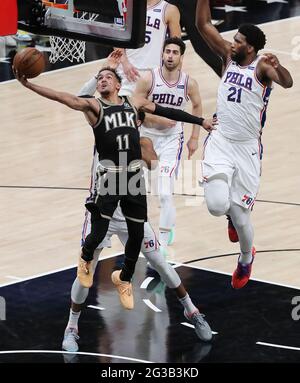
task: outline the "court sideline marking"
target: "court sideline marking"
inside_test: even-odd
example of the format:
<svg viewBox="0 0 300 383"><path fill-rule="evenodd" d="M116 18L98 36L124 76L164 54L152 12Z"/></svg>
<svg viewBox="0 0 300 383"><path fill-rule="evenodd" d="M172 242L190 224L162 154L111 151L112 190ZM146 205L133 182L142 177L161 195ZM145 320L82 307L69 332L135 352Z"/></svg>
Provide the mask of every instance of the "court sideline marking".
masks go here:
<svg viewBox="0 0 300 383"><path fill-rule="evenodd" d="M23 353L27 354L34 353L40 353L59 354L76 355L97 356L107 357L120 359L125 360L130 360L135 362L148 363L155 363L150 361L139 359L134 358L115 355L109 354L96 353L84 352L70 352L66 351L50 350L10 350L8 351L0 351L0 355L3 354L19 354Z"/></svg>

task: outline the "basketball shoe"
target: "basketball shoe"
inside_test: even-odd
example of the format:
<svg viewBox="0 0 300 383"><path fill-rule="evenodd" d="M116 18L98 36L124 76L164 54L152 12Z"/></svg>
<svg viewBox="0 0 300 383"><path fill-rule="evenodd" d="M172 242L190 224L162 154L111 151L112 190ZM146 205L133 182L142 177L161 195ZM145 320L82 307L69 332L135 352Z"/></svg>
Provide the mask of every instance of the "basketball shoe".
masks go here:
<svg viewBox="0 0 300 383"><path fill-rule="evenodd" d="M81 257L81 253L80 253L78 265L77 270L77 276L80 282L80 283L83 287L90 288L93 284L93 261L87 262Z"/></svg>
<svg viewBox="0 0 300 383"><path fill-rule="evenodd" d="M113 283L116 287L119 294L120 301L124 308L130 310L134 308L134 300L133 296L132 285L130 282L121 280L120 277L121 270L116 270L111 274L111 278Z"/></svg>
<svg viewBox="0 0 300 383"><path fill-rule="evenodd" d="M77 352L79 348L78 345L77 341L79 340L78 332L77 329L73 328L67 328L65 329L64 338L62 344L62 349L69 352Z"/></svg>
<svg viewBox="0 0 300 383"><path fill-rule="evenodd" d="M239 242L238 234L233 224L230 216L228 215L227 214L228 226L228 236L231 242Z"/></svg>
<svg viewBox="0 0 300 383"><path fill-rule="evenodd" d="M254 246L252 249L252 261L248 264L245 265L239 262L239 259L238 262L237 267L232 276L231 284L234 289L239 289L245 286L247 283L249 279L251 274L252 266L256 252L256 250Z"/></svg>
<svg viewBox="0 0 300 383"><path fill-rule="evenodd" d="M186 318L188 320L194 325L197 336L203 341L210 341L212 338L212 333L211 329L209 325L204 318L204 315L199 312L198 310L193 313L192 315L188 315L186 311L184 309L184 315Z"/></svg>

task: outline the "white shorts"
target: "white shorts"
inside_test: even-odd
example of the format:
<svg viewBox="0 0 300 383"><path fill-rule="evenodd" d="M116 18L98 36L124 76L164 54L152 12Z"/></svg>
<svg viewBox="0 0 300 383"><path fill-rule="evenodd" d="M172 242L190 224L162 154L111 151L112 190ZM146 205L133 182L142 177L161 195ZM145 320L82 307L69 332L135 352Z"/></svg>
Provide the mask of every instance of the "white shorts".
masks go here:
<svg viewBox="0 0 300 383"><path fill-rule="evenodd" d="M207 182L213 178L222 178L226 179L230 188L230 197L233 202L247 209L253 206L259 187L261 171L260 150L260 145L259 141L255 139L247 141L236 141L225 138L219 131L213 131L207 138L204 144L202 167L203 182Z"/></svg>
<svg viewBox="0 0 300 383"><path fill-rule="evenodd" d="M177 174L183 148L184 138L183 131L178 134L170 135L156 135L146 132L141 129L140 133L141 137L146 137L152 139L154 149L158 157L159 161L158 169L157 169L159 176L168 177L172 177Z"/></svg>

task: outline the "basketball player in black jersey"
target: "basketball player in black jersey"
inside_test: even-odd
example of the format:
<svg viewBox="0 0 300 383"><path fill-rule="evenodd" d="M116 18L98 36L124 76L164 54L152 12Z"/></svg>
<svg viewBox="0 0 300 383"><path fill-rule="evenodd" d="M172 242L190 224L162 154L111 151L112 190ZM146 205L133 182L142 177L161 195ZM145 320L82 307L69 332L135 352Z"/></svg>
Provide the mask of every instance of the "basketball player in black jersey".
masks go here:
<svg viewBox="0 0 300 383"><path fill-rule="evenodd" d="M94 133L97 150L100 155L97 195L95 199L86 205L91 213L91 233L87 236L81 251L78 275L83 286L90 287L92 282L91 263L94 251L104 238L108 229L109 222L119 201L128 227L128 240L125 247L125 257L122 270L113 272L112 279L118 290L122 306L131 310L134 306L131 281L140 250L144 232L144 222L147 218L147 207L143 174L141 163L141 151L137 121L137 111L139 110L180 121L201 125L208 131L213 130L216 122L196 117L180 110L162 107L141 97L130 98L117 96L121 85L121 79L115 70L109 67L105 67L100 70L98 77L97 90L100 94L101 98L81 98L65 92L61 92L32 83L15 71L15 75L22 85L42 96L61 103L75 110L83 112ZM122 54L116 50L116 55Z"/></svg>

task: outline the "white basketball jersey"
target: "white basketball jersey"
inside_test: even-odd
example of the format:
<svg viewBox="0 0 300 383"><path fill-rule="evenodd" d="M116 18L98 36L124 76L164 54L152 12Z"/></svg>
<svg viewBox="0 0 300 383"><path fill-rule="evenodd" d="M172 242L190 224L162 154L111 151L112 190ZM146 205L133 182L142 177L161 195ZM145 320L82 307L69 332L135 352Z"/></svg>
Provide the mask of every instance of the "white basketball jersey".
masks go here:
<svg viewBox="0 0 300 383"><path fill-rule="evenodd" d="M147 8L146 21L145 44L143 47L136 49L126 49L126 53L129 60L137 69L144 70L151 69L155 67L160 65L161 61L163 44L165 40L167 32L167 26L165 20L165 10L168 4L166 1L160 1L159 3L153 6Z"/></svg>
<svg viewBox="0 0 300 383"><path fill-rule="evenodd" d="M177 82L171 84L166 81L163 76L161 67L151 70L152 76L152 86L148 94L148 99L162 106L169 107L177 109L184 110L186 105L189 100L188 93L188 80L189 76L185 73L181 71L179 73L179 77ZM162 135L167 135L180 134L183 129L183 122L177 122L176 126L172 128L160 129L147 128L143 127L141 131L149 134Z"/></svg>
<svg viewBox="0 0 300 383"><path fill-rule="evenodd" d="M266 111L269 99L271 88L263 85L258 79L256 73L257 65L260 58L259 56L249 65L243 68L234 61L230 61L224 73L218 89L217 110L217 115L219 124L217 128L222 135L230 139L241 141L252 139L259 139L266 119Z"/></svg>

